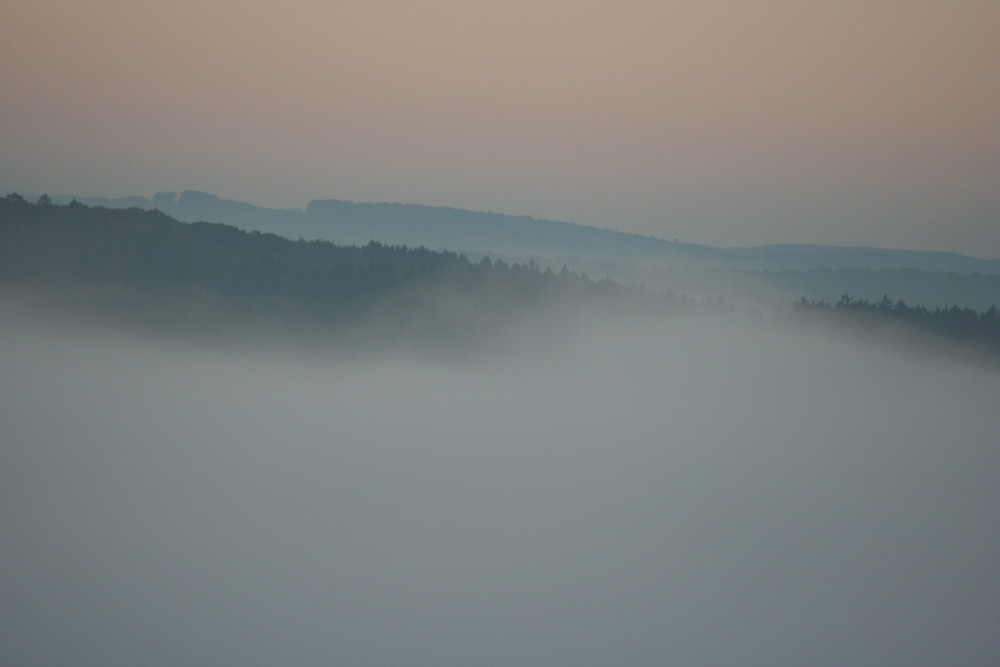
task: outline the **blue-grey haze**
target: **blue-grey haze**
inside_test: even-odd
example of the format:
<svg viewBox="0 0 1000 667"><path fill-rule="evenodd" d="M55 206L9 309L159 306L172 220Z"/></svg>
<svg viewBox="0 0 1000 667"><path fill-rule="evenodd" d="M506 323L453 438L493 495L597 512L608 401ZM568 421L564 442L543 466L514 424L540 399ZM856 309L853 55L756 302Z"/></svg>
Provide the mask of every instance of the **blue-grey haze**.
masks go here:
<svg viewBox="0 0 1000 667"><path fill-rule="evenodd" d="M527 327L506 348L462 363L392 355L338 361L279 350L215 350L91 329L54 329L8 307L0 340L0 663L14 665L636 665L986 665L1000 660L1000 528L1000 457L995 430L1000 373L963 362L866 343L702 316L655 322L591 322L557 346Z"/></svg>

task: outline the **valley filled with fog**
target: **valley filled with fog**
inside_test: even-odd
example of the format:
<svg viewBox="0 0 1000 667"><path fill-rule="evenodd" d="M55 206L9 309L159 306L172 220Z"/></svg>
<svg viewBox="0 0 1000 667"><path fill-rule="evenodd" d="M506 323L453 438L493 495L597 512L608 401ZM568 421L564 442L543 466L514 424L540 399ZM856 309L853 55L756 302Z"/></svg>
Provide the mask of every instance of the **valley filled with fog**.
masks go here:
<svg viewBox="0 0 1000 667"><path fill-rule="evenodd" d="M701 313L632 320L581 319L569 333L518 327L496 349L456 360L384 351L348 361L275 346L226 349L91 327L56 327L9 310L0 335L0 417L5 445L0 454L0 663L25 665L312 664L375 665L983 665L1000 656L1000 549L997 422L1000 371L891 345Z"/></svg>
<svg viewBox="0 0 1000 667"><path fill-rule="evenodd" d="M0 551L0 667L941 667L1000 667L1000 20L1000 0L506 2L381 0L377 2L50 2L3 0L0 24Z"/></svg>

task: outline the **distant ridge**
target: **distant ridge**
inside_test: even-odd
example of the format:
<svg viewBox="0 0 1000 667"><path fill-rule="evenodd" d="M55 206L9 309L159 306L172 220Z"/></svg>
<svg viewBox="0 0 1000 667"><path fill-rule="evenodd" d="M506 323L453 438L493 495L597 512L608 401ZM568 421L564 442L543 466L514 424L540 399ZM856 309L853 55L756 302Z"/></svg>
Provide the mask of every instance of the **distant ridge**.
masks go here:
<svg viewBox="0 0 1000 667"><path fill-rule="evenodd" d="M362 203L339 200L314 200L306 207L309 217L323 226L337 229L337 233L355 235L359 240L372 234L392 242L446 247L450 249L500 253L552 255L576 255L589 258L638 259L668 256L680 260L686 257L697 258L699 262L718 253L719 249L693 244L682 244L651 237L565 222L446 207L392 203Z"/></svg>
<svg viewBox="0 0 1000 667"><path fill-rule="evenodd" d="M803 270L820 267L833 268L868 268L872 269L915 268L927 271L953 271L963 273L1000 273L1000 260L982 259L945 251L898 250L864 246L834 246L814 244L773 244L755 247L731 248L726 250L740 257L749 264L758 263L760 268L767 268L778 262L788 269Z"/></svg>
<svg viewBox="0 0 1000 667"><path fill-rule="evenodd" d="M512 263L533 260L540 267L559 271L564 267L588 276L711 300L722 299L737 306L767 308L799 298L835 301L845 294L877 302L883 295L930 307L960 306L984 310L1000 303L1000 260L980 259L956 253L810 244L778 244L755 247L722 248L684 243L579 224L455 208L397 203L362 203L337 199L312 200L305 209L277 209L260 207L195 190L160 192L150 197L105 198L53 195L53 203L69 203L73 198L87 205L114 208L157 209L179 220L215 222L296 239L328 240L343 245L364 245L373 240L388 244L460 252L475 260L487 257Z"/></svg>
<svg viewBox="0 0 1000 667"><path fill-rule="evenodd" d="M359 244L373 241L471 252L550 256L574 256L585 259L602 259L704 269L743 269L777 271L823 268L885 269L912 268L927 271L1000 274L1000 259L982 259L951 252L903 250L858 246L831 246L815 244L777 244L754 247L725 248L670 241L654 237L566 222L447 207L394 203L364 203L338 199L311 200L305 209L277 209L260 207L193 189L179 193L163 192L150 198L134 196L114 199L95 197L53 196L55 203L68 203L72 198L91 206L156 208L183 221L223 222L247 229L276 233L292 238L313 238Z"/></svg>

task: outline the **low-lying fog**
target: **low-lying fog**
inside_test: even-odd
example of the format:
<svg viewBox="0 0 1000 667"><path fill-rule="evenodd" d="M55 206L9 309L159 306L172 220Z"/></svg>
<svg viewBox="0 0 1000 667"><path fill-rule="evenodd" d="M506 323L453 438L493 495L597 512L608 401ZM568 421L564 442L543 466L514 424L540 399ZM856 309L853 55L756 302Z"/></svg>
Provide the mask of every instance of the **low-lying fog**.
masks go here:
<svg viewBox="0 0 1000 667"><path fill-rule="evenodd" d="M522 351L454 362L387 356L346 362L270 350L218 351L109 333L73 332L8 321L0 343L0 663L14 665L850 665L980 665L1000 663L1000 438L997 422L1000 373L944 359L733 321L678 318L658 324L591 326L557 349L535 349L526 333Z"/></svg>

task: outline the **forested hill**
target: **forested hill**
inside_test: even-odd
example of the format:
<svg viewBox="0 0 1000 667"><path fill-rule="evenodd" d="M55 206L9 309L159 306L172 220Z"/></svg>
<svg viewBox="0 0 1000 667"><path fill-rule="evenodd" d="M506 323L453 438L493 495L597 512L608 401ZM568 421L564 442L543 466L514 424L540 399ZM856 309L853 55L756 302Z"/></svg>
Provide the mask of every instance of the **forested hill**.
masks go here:
<svg viewBox="0 0 1000 667"><path fill-rule="evenodd" d="M598 313L612 317L699 307L691 298L603 281L596 282L570 271L543 270L531 263L511 263L483 259L475 263L460 254L372 242L362 246L343 246L324 241L293 240L273 234L246 231L222 223L183 223L157 210L94 207L76 203L57 205L43 197L35 204L14 193L0 199L0 297L40 304L53 311L168 334L228 341L273 337L295 342L361 345L402 342L451 350L493 337L519 322L547 318L550 331L565 331L583 313ZM1000 353L1000 318L995 307L982 312L957 307L929 309L886 297L876 302L845 297L835 305L802 299L795 305L796 320L819 322L826 328L841 324L875 326L887 323ZM700 308L727 309L721 302L702 303Z"/></svg>
<svg viewBox="0 0 1000 667"><path fill-rule="evenodd" d="M306 209L272 209L226 199L204 192L187 190L180 193L160 192L149 198L141 196L119 198L81 197L78 202L96 207L157 209L183 222L207 221L232 225L244 230L278 234L291 239L306 238L359 246L374 240L385 244L448 250L512 264L533 260L541 267L559 271L562 267L597 278L714 300L720 297L743 308L753 307L768 310L787 299L836 300L843 292L876 301L884 293L932 308L956 306L984 310L1000 301L1000 259L979 259L953 253L812 245L777 245L743 248L722 248L672 241L565 222L445 207L389 203L362 203L331 199L311 201ZM66 204L75 200L70 194L51 197L52 203Z"/></svg>
<svg viewBox="0 0 1000 667"><path fill-rule="evenodd" d="M663 311L685 302L675 296L616 285L607 281L596 283L569 272L542 271L531 264L510 264L485 260L475 263L456 253L390 246L375 241L362 246L341 246L322 241L291 240L277 235L246 231L219 223L182 223L157 210L96 208L77 203L56 205L45 199L33 204L16 194L0 199L0 280L7 287L28 288L81 310L166 331L219 331L229 335L251 331L377 339L411 336L444 342L464 336L487 335L532 311L545 310L555 304L600 303L610 308L637 305Z"/></svg>
<svg viewBox="0 0 1000 667"><path fill-rule="evenodd" d="M772 271L806 271L814 268L872 270L908 268L936 272L1000 274L1000 259L981 259L947 252L915 251L878 248L788 244L741 248L722 248L680 242L573 223L446 207L396 203L369 203L332 199L310 201L306 209L273 209L225 199L206 192L187 190L179 193L161 192L151 198L136 196L113 199L94 197L77 198L84 204L114 208L156 208L179 220L219 222L250 230L275 233L292 238L312 238L359 245L374 239L385 243L465 251L553 258L600 259L676 268ZM66 204L74 198L68 195L54 199Z"/></svg>

